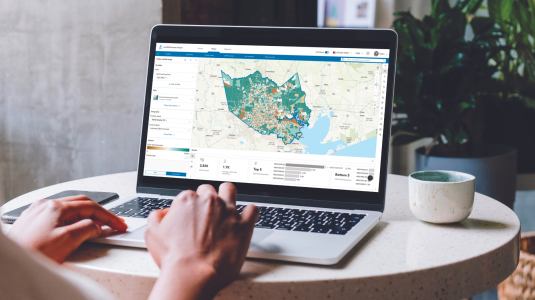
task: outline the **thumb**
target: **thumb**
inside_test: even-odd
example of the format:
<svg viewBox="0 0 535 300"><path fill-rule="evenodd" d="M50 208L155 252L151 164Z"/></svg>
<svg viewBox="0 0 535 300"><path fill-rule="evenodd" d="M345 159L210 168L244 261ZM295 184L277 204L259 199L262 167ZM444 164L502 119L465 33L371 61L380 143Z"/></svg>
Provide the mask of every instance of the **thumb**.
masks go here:
<svg viewBox="0 0 535 300"><path fill-rule="evenodd" d="M147 225L145 233L145 240L147 248L157 265L161 268L161 258L162 254L163 242L159 236L158 232L159 226L163 219L169 211L169 208L161 210L156 210L150 213L147 221Z"/></svg>
<svg viewBox="0 0 535 300"><path fill-rule="evenodd" d="M246 228L250 230L251 234L256 222L257 222L259 214L259 208L254 205L248 205L243 211L241 214L242 222L242 224L244 224Z"/></svg>
<svg viewBox="0 0 535 300"><path fill-rule="evenodd" d="M169 207L165 209L152 211L149 215L148 220L147 218L148 227L157 227L161 222L168 212L169 211Z"/></svg>

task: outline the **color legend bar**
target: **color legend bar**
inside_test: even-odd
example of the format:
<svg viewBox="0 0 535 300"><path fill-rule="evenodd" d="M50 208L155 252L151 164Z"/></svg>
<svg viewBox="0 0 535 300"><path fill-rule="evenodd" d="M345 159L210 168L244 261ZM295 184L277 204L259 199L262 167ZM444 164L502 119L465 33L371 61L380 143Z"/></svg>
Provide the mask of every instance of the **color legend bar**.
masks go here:
<svg viewBox="0 0 535 300"><path fill-rule="evenodd" d="M147 146L147 149L150 150L158 150L171 151L188 152L189 152L190 149L188 148L175 148L163 147L151 146Z"/></svg>

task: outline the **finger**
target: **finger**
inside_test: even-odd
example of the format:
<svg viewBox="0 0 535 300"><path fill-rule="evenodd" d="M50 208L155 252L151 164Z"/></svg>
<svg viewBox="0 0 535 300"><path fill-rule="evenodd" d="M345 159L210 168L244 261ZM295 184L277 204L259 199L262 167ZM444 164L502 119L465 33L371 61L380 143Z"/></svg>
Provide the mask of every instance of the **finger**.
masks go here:
<svg viewBox="0 0 535 300"><path fill-rule="evenodd" d="M67 233L66 235L70 240L66 245L70 251L74 251L82 243L87 240L98 237L102 232L101 227L92 220L86 219L79 222L63 227L62 228L63 233Z"/></svg>
<svg viewBox="0 0 535 300"><path fill-rule="evenodd" d="M170 208L171 209L167 212L172 215L177 215L181 212L180 206L181 206L188 202L195 201L198 197L197 193L191 190L184 190L176 196L171 204Z"/></svg>
<svg viewBox="0 0 535 300"><path fill-rule="evenodd" d="M101 226L105 226L105 224L103 224L97 221L93 221L98 225ZM119 217L120 220L124 222L126 221L124 219Z"/></svg>
<svg viewBox="0 0 535 300"><path fill-rule="evenodd" d="M243 211L241 214L241 219L242 217L241 223L245 225L250 231L251 229L251 234L254 227L256 222L257 222L259 215L259 208L254 205L248 205Z"/></svg>
<svg viewBox="0 0 535 300"><path fill-rule="evenodd" d="M64 222L73 222L77 220L90 219L101 223L119 231L126 231L127 227L126 223L118 217L112 213L96 203L91 201L71 201L63 203L62 218Z"/></svg>
<svg viewBox="0 0 535 300"><path fill-rule="evenodd" d="M171 211L170 212L174 214L175 211L179 210L174 208L180 206L184 203L193 200L197 199L198 197L197 193L191 190L184 190L175 197L172 202L170 207Z"/></svg>
<svg viewBox="0 0 535 300"><path fill-rule="evenodd" d="M54 200L65 202L74 201L92 201L90 198L84 195L75 195L77 196L72 196L55 199Z"/></svg>
<svg viewBox="0 0 535 300"><path fill-rule="evenodd" d="M195 192L191 190L184 190L176 196L174 200L173 203L177 202L175 200L180 200L185 201L183 200L195 199L197 196L196 192Z"/></svg>
<svg viewBox="0 0 535 300"><path fill-rule="evenodd" d="M103 224L97 221L94 221L95 223L101 226L105 226L105 224ZM122 222L126 223L125 219L118 217Z"/></svg>
<svg viewBox="0 0 535 300"><path fill-rule="evenodd" d="M102 226L106 226L105 225L97 221L95 221L93 220L94 223L102 227ZM76 221L75 221L72 223L73 224L79 222L84 221L82 220L78 220ZM71 224L67 224L67 225L64 226L72 225ZM83 219L86 220L88 219Z"/></svg>
<svg viewBox="0 0 535 300"><path fill-rule="evenodd" d="M168 212L169 211L169 207L165 209L152 211L149 215L148 219L147 221L149 226L158 226L159 224Z"/></svg>
<svg viewBox="0 0 535 300"><path fill-rule="evenodd" d="M203 184L198 187L197 191L196 191L198 195L209 194L217 194L216 190L215 189L212 185L207 184Z"/></svg>
<svg viewBox="0 0 535 300"><path fill-rule="evenodd" d="M222 184L219 187L219 197L224 200L227 204L228 205L235 208L236 206L237 190L233 183L227 182Z"/></svg>
<svg viewBox="0 0 535 300"><path fill-rule="evenodd" d="M242 241L246 246L245 250L248 248L252 237L255 226L259 216L259 208L254 205L248 205L244 210L241 215L242 218L241 223L244 229L242 237Z"/></svg>

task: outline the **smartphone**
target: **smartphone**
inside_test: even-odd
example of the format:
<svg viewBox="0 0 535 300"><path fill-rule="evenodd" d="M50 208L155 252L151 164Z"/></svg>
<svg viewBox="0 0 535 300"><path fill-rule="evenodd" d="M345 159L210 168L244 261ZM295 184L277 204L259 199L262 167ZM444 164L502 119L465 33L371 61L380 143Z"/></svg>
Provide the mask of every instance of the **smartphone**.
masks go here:
<svg viewBox="0 0 535 300"><path fill-rule="evenodd" d="M55 199L67 197L80 195L84 195L88 197L95 202L101 205L106 204L120 197L117 193L105 192L77 191L79 190L67 190L51 196L44 198L47 199ZM5 213L2 215L1 220L3 223L10 224L14 223L20 216L24 210L25 210L32 204L29 204Z"/></svg>

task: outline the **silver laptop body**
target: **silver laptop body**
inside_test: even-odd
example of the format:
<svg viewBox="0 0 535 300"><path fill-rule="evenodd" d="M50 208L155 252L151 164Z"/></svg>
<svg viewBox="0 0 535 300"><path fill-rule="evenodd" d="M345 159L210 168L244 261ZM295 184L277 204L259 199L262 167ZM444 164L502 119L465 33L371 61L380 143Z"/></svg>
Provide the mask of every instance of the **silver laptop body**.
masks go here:
<svg viewBox="0 0 535 300"><path fill-rule="evenodd" d="M148 213L152 210L168 206L176 194L185 189L195 189L201 184L208 183L216 186L227 181L235 183L238 190L238 207L253 203L261 208L261 216L254 231L247 257L328 265L337 263L378 223L384 210L397 40L396 32L390 30L332 29L159 25L152 28L136 193L131 195L124 195L104 207L124 218L129 227L128 232L106 236L91 241L100 243L145 248L144 236Z"/></svg>

